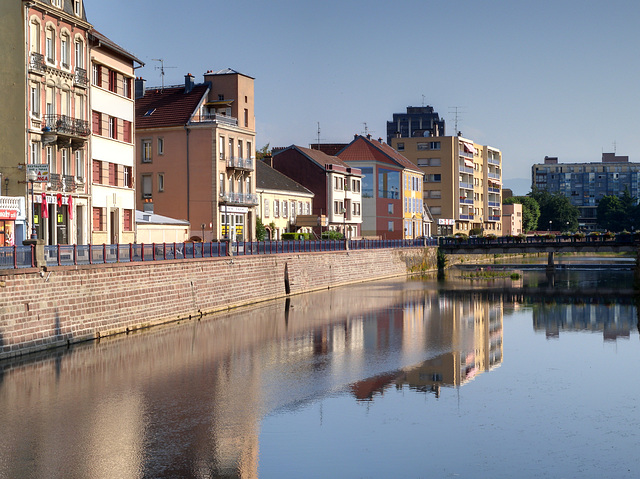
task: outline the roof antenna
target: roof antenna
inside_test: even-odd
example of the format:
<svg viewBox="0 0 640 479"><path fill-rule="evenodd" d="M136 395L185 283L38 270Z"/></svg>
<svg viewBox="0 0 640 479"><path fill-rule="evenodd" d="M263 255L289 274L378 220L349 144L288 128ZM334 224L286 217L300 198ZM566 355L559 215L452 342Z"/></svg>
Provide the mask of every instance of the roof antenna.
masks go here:
<svg viewBox="0 0 640 479"><path fill-rule="evenodd" d="M426 95L422 94L422 107L426 106L425 105L425 96Z"/></svg>
<svg viewBox="0 0 640 479"><path fill-rule="evenodd" d="M152 59L152 61L155 61L160 62L160 67L156 66L155 69L158 70L158 68L161 72L161 82L162 80L161 87L161 92L165 91L164 90L164 84L165 68L177 68L175 67L165 67L164 65L164 61L161 57L160 59Z"/></svg>
<svg viewBox="0 0 640 479"><path fill-rule="evenodd" d="M455 106L457 107L450 107L450 113L454 113L455 114L454 118L455 130L456 134L459 134L458 126L459 118L459 113L462 113L461 109L459 112L459 108L463 108L461 107Z"/></svg>

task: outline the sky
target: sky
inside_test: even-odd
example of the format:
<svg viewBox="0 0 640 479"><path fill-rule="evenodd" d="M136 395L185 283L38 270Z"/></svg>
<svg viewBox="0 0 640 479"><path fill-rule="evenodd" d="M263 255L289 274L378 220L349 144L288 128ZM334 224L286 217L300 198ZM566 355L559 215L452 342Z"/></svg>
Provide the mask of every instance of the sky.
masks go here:
<svg viewBox="0 0 640 479"><path fill-rule="evenodd" d="M500 149L503 155L503 177L506 188L521 178L530 183L531 165L543 162L544 156L557 156L561 162L600 162L602 152L614 152L640 163L640 152L635 150L640 124L640 27L640 3L636 0L500 0L380 1L376 0L270 1L238 0L84 0L87 17L94 27L145 63L135 74L146 79L148 87L162 84L159 58L164 60L165 85L183 84L185 74L192 73L200 83L206 71L230 68L255 79L256 146L284 146L326 142L350 142L354 135L367 132L386 141L386 122L409 106L431 105L446 121L446 135L455 135L455 122L465 138Z"/></svg>

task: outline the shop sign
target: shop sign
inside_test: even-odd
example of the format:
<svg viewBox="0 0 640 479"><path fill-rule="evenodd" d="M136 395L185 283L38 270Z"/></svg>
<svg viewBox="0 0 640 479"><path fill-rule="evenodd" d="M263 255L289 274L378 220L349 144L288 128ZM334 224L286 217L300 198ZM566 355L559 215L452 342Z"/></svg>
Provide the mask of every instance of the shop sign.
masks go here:
<svg viewBox="0 0 640 479"><path fill-rule="evenodd" d="M18 211L17 210L5 209L0 209L0 220L16 220L17 218Z"/></svg>
<svg viewBox="0 0 640 479"><path fill-rule="evenodd" d="M451 225L451 226L455 225L455 220L453 219L438 219L438 225Z"/></svg>
<svg viewBox="0 0 640 479"><path fill-rule="evenodd" d="M32 170L36 176L35 182L49 182L49 164L27 164L27 177L28 179Z"/></svg>
<svg viewBox="0 0 640 479"><path fill-rule="evenodd" d="M224 213L243 214L247 213L249 208L245 207L224 206L220 206L220 212Z"/></svg>

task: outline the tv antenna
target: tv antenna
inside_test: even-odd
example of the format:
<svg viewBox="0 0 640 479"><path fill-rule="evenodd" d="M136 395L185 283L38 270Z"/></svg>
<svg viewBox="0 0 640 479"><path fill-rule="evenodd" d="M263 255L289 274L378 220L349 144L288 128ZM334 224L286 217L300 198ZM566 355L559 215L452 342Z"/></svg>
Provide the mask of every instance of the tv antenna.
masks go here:
<svg viewBox="0 0 640 479"><path fill-rule="evenodd" d="M165 69L170 68L178 68L176 67L171 66L169 67L165 67L164 64L164 59L160 58L161 59L152 59L152 61L155 61L160 62L160 67L156 66L155 69L158 70L158 68L161 72L161 91L165 90L164 89L164 83Z"/></svg>
<svg viewBox="0 0 640 479"><path fill-rule="evenodd" d="M457 136L459 132L458 128L458 124L460 119L459 114L462 113L461 107L455 106L457 107L450 107L450 113L454 113L454 123L455 133Z"/></svg>
<svg viewBox="0 0 640 479"><path fill-rule="evenodd" d="M425 105L425 96L426 95L422 94L422 107L426 106Z"/></svg>

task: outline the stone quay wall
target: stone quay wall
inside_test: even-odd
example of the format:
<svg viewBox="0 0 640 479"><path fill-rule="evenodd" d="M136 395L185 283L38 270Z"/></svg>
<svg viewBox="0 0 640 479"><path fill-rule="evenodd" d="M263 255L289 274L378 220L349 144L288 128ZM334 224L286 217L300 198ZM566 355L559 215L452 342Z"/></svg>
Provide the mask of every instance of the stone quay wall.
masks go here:
<svg viewBox="0 0 640 479"><path fill-rule="evenodd" d="M207 314L271 299L359 282L436 270L436 247L409 248L229 257L140 263L124 263L39 269L0 271L0 359L135 330L169 322L200 317Z"/></svg>

